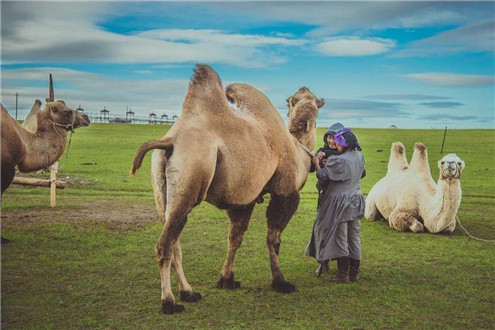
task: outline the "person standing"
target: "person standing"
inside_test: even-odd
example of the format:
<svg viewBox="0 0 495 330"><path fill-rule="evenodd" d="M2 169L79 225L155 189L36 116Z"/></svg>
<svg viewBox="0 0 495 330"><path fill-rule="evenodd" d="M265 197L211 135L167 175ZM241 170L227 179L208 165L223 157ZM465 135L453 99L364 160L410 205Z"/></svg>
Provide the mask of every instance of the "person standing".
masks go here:
<svg viewBox="0 0 495 330"><path fill-rule="evenodd" d="M330 260L337 260L338 274L328 280L339 283L346 283L359 280L359 273L361 254L360 219L364 216L365 200L360 188L360 179L366 175L363 157L361 153L361 148L355 135L350 129L341 129L333 135L337 148L341 155L332 155L327 159L326 164L322 167L316 155L313 160L318 180L318 185L326 187L323 194L316 218L314 222L311 238L306 250L305 254L314 258L320 263L319 274L324 270L322 266Z"/></svg>
<svg viewBox="0 0 495 330"><path fill-rule="evenodd" d="M332 155L340 155L340 153L337 149L335 140L333 136L338 131L345 129L345 127L340 123L335 123L329 127L325 133L323 138L324 146L319 149L316 153L316 157L317 157L319 161L320 167L324 166L328 158ZM318 200L317 209L318 209L321 201L321 197L322 197L326 188L325 184L321 185L317 182L316 186L318 193Z"/></svg>

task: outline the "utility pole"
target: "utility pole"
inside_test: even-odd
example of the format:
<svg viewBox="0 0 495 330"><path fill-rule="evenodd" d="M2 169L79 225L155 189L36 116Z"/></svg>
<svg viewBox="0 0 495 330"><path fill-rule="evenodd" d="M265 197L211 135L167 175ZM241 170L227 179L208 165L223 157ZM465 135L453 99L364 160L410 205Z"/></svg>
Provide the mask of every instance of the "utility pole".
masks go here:
<svg viewBox="0 0 495 330"><path fill-rule="evenodd" d="M15 93L16 100L15 113L15 118L17 122L18 116L18 93Z"/></svg>
<svg viewBox="0 0 495 330"><path fill-rule="evenodd" d="M447 125L445 128L443 139L441 148L441 152L439 153L443 154L443 151L445 139L447 130Z"/></svg>

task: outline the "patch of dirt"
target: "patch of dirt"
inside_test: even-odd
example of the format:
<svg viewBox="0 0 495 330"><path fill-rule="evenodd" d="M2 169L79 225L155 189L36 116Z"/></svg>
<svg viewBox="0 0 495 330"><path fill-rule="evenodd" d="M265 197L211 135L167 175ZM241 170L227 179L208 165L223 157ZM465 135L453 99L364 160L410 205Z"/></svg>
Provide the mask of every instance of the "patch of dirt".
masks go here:
<svg viewBox="0 0 495 330"><path fill-rule="evenodd" d="M97 200L78 204L72 208L61 208L28 210L2 211L1 220L2 229L12 229L30 227L36 224L42 223L65 222L73 224L79 227L88 227L94 222L106 224L110 230L128 230L136 228L141 228L147 225L159 221L154 202L136 201L120 201Z"/></svg>

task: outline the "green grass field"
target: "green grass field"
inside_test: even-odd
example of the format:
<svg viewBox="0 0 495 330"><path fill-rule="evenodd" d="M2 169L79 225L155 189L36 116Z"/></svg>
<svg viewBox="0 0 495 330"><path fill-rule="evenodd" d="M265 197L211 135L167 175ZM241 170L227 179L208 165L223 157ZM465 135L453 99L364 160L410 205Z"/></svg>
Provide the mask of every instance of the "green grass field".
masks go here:
<svg viewBox="0 0 495 330"><path fill-rule="evenodd" d="M70 188L58 191L58 207L49 209L49 190L45 188L11 188L4 195L2 203L2 236L12 241L2 245L1 304L2 328L45 328L98 327L105 328L220 327L315 328L319 327L388 328L395 327L420 328L495 328L495 243L472 240L457 226L453 235L414 234L393 231L385 222L362 221L363 256L361 282L345 285L334 285L314 276L316 261L303 256L316 212L315 174L310 174L302 193L299 209L282 235L281 266L286 279L297 286L297 291L289 296L270 290L268 253L265 244L266 229L265 212L267 202L256 207L243 243L236 256L235 276L242 284L241 289L229 291L214 289L227 249L228 219L225 212L205 203L193 210L181 238L186 276L193 287L204 296L200 302L187 304L184 314L160 315L160 279L154 249L162 227L156 216L149 174L150 156L134 179L127 176L137 146L148 140L161 137L168 126L93 124L77 131L73 139L68 160L58 177L70 181ZM467 163L462 176L463 197L458 216L464 225L473 235L495 240L495 130L456 130L447 132L444 154L454 152ZM366 161L367 177L361 181L364 194L385 174L391 142L403 141L410 159L414 142L423 141L428 148L433 177L437 180L443 130L356 129ZM178 296L178 284L172 274L174 293ZM318 130L318 142L322 139L324 128Z"/></svg>

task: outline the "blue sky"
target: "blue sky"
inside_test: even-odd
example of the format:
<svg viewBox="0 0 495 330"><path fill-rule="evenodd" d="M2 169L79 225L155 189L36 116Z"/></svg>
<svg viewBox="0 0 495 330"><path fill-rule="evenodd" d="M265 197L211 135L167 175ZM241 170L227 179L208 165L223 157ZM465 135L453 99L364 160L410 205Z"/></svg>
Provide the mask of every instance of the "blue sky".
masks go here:
<svg viewBox="0 0 495 330"><path fill-rule="evenodd" d="M19 93L19 115L25 116L36 98L43 99L47 93L47 79L49 71L54 75L56 96L74 108L80 105L88 112L99 112L104 106L113 113L124 114L127 105L138 115L158 114L179 115L194 63L206 63L214 67L226 85L233 82L246 82L263 91L285 119L287 98L302 86L307 86L319 97L325 98L326 104L321 110L317 124L324 127L338 120L351 127L386 127L393 125L403 128L495 128L494 110L495 36L495 2L169 2L50 2L2 1L1 6L1 74L1 101L12 115L15 107L14 93Z"/></svg>

